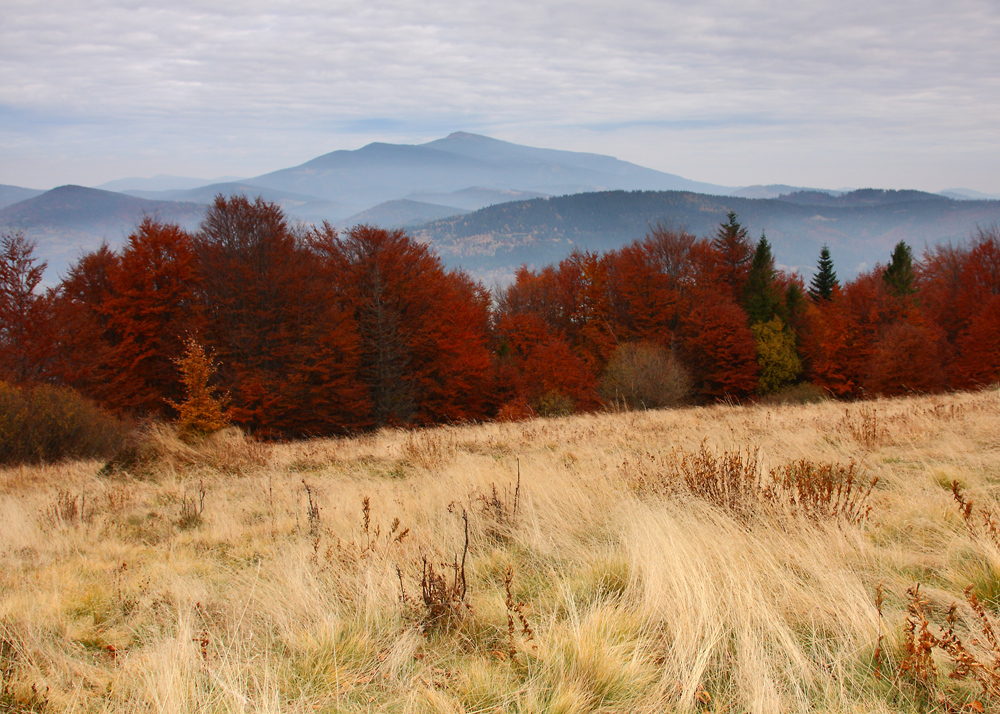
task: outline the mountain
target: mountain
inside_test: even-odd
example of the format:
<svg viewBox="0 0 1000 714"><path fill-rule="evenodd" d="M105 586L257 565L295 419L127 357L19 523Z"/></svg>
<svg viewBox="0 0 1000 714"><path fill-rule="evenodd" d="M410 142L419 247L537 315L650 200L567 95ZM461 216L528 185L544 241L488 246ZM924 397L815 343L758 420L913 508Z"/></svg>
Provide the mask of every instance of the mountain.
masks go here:
<svg viewBox="0 0 1000 714"><path fill-rule="evenodd" d="M361 224L377 225L388 229L409 227L453 216L469 213L469 210L416 201L404 199L385 202L367 210L344 219L341 223L342 228Z"/></svg>
<svg viewBox="0 0 1000 714"><path fill-rule="evenodd" d="M191 189L210 184L217 183L240 181L239 177L225 177L208 180L190 177L183 177L160 174L149 178L132 177L114 180L94 187L98 189L125 193L133 191L166 191Z"/></svg>
<svg viewBox="0 0 1000 714"><path fill-rule="evenodd" d="M69 185L59 187L0 209L0 229L23 230L26 235L37 242L36 255L49 263L46 281L51 282L85 251L95 249L103 240L116 247L122 243L131 229L146 216L154 216L165 222L174 222L191 229L200 222L205 207L191 203L152 201L123 194L78 186Z"/></svg>
<svg viewBox="0 0 1000 714"><path fill-rule="evenodd" d="M723 193L730 191L725 187L693 181L601 155L529 147L458 131L445 138L419 145L373 143L353 151L334 151L297 166L251 178L248 183L278 190L312 195L363 210L374 205L418 193L450 193L473 187L534 192L555 195L610 189L645 190L680 190Z"/></svg>
<svg viewBox="0 0 1000 714"><path fill-rule="evenodd" d="M431 193L423 192L410 194L404 198L410 200L464 209L472 211L492 205L518 200L523 200L548 197L548 194L531 191L505 190L480 187L470 187L461 190L447 193Z"/></svg>
<svg viewBox="0 0 1000 714"><path fill-rule="evenodd" d="M44 191L0 184L0 210L8 206L34 197L44 193Z"/></svg>
<svg viewBox="0 0 1000 714"><path fill-rule="evenodd" d="M280 205L290 217L317 222L324 220L336 221L349 214L349 210L342 205L310 195L292 193L256 185L246 182L232 182L210 184L186 190L156 191L128 191L127 194L153 200L190 202L208 205L220 194L224 196L243 195L252 199L259 196L266 200Z"/></svg>
<svg viewBox="0 0 1000 714"><path fill-rule="evenodd" d="M960 188L954 188L941 191L940 195L957 200L1000 200L1000 194L992 194L984 193L970 189Z"/></svg>
<svg viewBox="0 0 1000 714"><path fill-rule="evenodd" d="M744 198L778 198L785 195L804 191L828 194L829 195L837 195L842 192L819 189L811 189L781 184L773 184L769 185L758 185L748 186L728 191L726 195Z"/></svg>
<svg viewBox="0 0 1000 714"><path fill-rule="evenodd" d="M878 262L886 263L894 244L905 239L919 256L926 245L965 240L977 226L1000 221L1000 201L955 201L933 194L919 192L862 190L841 196L804 192L777 199L752 199L681 192L600 192L515 202L485 208L469 214L428 223L411 231L416 238L431 245L448 265L466 268L478 276L498 280L508 279L522 262L537 268L564 258L575 248L594 251L614 249L644 236L651 225L661 222L686 228L697 236L711 236L729 211L735 211L755 239L765 232L780 265L811 275L822 244L829 245L841 277L847 279Z"/></svg>

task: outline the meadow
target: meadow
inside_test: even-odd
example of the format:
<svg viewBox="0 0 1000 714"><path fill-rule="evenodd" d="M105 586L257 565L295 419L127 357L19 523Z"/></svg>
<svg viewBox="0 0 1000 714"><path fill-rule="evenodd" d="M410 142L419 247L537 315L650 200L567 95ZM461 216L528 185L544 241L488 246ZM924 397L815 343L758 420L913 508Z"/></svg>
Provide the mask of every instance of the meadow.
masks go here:
<svg viewBox="0 0 1000 714"><path fill-rule="evenodd" d="M1000 708L1000 650L995 632L1000 599L1000 390L846 403L728 405L379 432L353 437L265 445L229 428L198 443L185 443L167 426L152 427L130 458L0 469L0 711L202 712L846 712L987 711Z"/></svg>

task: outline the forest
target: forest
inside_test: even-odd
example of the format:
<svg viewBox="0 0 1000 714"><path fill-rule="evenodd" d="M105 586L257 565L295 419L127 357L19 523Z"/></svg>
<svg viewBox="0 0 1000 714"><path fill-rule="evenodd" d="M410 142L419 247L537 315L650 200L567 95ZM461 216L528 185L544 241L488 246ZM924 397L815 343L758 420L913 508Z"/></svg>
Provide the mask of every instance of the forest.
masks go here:
<svg viewBox="0 0 1000 714"><path fill-rule="evenodd" d="M225 418L260 438L281 439L351 433L380 427L523 418L611 408L649 408L721 401L804 399L827 396L843 399L972 388L1000 381L1000 229L980 227L963 244L937 246L918 256L902 241L884 263L841 285L829 249L822 248L812 280L778 270L766 235L754 240L734 213L707 238L660 224L622 249L599 253L577 250L559 263L536 271L520 268L512 285L492 292L461 271L448 271L430 248L401 231L360 224L348 230L293 226L276 203L219 195L196 233L146 217L117 252L105 247L81 257L54 288L42 289L43 262L35 256L35 246L19 232L3 233L0 249L0 379L8 389L47 385L74 390L116 415L174 420L189 394L183 367L199 354L205 355L205 379L226 409Z"/></svg>

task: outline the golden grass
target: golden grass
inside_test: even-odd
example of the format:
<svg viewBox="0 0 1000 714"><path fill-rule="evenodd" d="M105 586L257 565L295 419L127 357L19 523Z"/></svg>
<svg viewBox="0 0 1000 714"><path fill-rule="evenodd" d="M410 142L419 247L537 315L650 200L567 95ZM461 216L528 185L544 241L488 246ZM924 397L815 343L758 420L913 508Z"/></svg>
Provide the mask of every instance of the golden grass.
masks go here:
<svg viewBox="0 0 1000 714"><path fill-rule="evenodd" d="M99 461L0 470L0 711L584 712L973 711L997 706L972 679L948 679L955 666L940 646L929 651L940 676L927 686L907 668L908 589L917 583L930 630L941 639L950 605L958 603L952 633L982 663L991 652L975 640L983 624L962 593L969 584L990 619L1000 606L1000 548L984 527L968 528L951 491L954 480L977 509L996 509L1000 469L1000 393L993 391L847 405L833 402L797 406L697 408L453 427L264 446L229 430L191 447L163 428L149 436L156 459L104 476ZM677 476L678 459L707 449L713 454L754 453L763 477L790 463L855 465L862 479L879 478L865 519L808 517L763 501L741 516L700 497ZM450 589L447 624L430 617L420 589L424 558L451 584L464 544L463 510L469 519L466 597ZM879 582L886 593L880 616L874 598ZM204 511L191 516L204 484Z"/></svg>

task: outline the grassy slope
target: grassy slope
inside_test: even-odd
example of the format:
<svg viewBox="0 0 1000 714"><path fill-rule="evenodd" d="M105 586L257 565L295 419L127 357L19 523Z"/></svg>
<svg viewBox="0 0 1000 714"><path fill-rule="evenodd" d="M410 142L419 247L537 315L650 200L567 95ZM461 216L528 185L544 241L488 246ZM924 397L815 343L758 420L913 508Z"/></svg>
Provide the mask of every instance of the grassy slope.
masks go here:
<svg viewBox="0 0 1000 714"><path fill-rule="evenodd" d="M917 711L936 704L922 689L892 675L902 656L907 587L920 580L935 623L969 583L995 609L1000 591L1000 554L989 538L969 534L946 486L957 478L978 505L993 501L1000 478L1000 393L993 391L875 403L875 443L863 444L855 434L869 405L824 404L765 408L718 407L434 429L264 447L229 432L194 450L159 433L164 458L144 480L100 477L98 462L0 471L0 709L47 705L58 711L411 711L416 712ZM703 441L715 451L757 448L765 470L796 459L860 464L865 474L880 476L870 518L861 527L762 514L745 524L682 491L661 497L635 485L657 483L676 461L673 449L696 452ZM454 627L421 627L420 578L423 554L436 566L462 554L462 506L469 510L468 603ZM178 526L184 499L196 496L202 481L206 493L201 524ZM941 678L940 687L958 705L980 695L973 685ZM873 655L881 631L885 636L882 678L875 677ZM509 516L519 459L522 475L517 518ZM532 631L508 607L503 578L512 567L512 602ZM311 534L305 480L320 510ZM873 604L877 583L885 582L884 621ZM409 602L401 606L398 565ZM368 531L364 529L363 497L370 502ZM495 485L500 506L489 506Z"/></svg>

